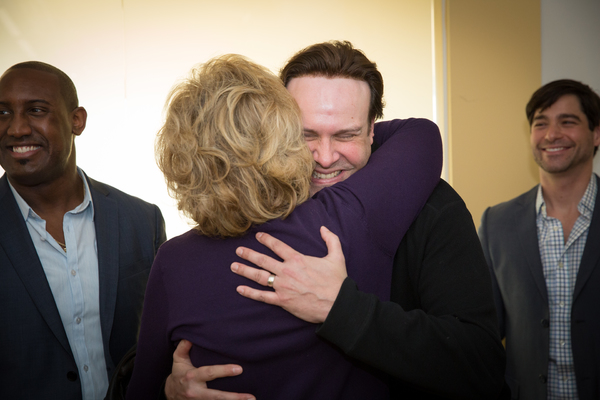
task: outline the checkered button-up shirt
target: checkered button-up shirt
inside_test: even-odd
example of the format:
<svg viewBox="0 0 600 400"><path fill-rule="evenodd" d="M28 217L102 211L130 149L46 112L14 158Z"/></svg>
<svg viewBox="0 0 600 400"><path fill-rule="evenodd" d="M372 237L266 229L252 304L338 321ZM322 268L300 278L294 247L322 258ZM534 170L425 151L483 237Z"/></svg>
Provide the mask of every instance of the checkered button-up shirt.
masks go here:
<svg viewBox="0 0 600 400"><path fill-rule="evenodd" d="M574 225L565 244L562 224L558 219L548 216L540 184L536 203L537 216L536 220L540 253L548 295L550 318L550 339L549 362L547 386L549 400L560 399L578 399L571 343L570 321L573 293L581 259L586 242L594 208L597 190L596 177L593 173L589 184L578 206L579 216Z"/></svg>

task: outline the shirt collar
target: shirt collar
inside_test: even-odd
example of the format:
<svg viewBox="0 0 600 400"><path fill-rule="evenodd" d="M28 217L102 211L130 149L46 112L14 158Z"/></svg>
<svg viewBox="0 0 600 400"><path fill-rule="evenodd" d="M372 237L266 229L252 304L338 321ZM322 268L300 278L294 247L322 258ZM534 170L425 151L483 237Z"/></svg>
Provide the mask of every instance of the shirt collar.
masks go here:
<svg viewBox="0 0 600 400"><path fill-rule="evenodd" d="M592 173L589 183L585 192L578 205L578 210L581 215L591 218L594 209L597 191L597 178L595 173ZM540 216L547 217L545 202L543 197L542 188L539 184L537 193L535 209L536 209L536 215Z"/></svg>
<svg viewBox="0 0 600 400"><path fill-rule="evenodd" d="M92 199L87 180L82 170L77 166L77 171L83 182L84 192L84 197L82 203L69 212L76 213L82 212L87 209L88 206L90 206L92 211L92 221L94 216L94 211ZM35 212L18 193L15 188L11 185L10 180L7 180L10 188L13 194L19 208L25 221L31 216L39 217Z"/></svg>

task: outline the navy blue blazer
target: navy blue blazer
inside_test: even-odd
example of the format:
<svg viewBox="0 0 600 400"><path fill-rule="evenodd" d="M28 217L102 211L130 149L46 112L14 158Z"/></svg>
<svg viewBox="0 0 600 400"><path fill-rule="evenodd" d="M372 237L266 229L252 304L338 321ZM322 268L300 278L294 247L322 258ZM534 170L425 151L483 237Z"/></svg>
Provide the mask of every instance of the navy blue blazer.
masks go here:
<svg viewBox="0 0 600 400"><path fill-rule="evenodd" d="M537 186L526 193L512 200L487 209L483 214L479 234L486 259L491 270L495 301L498 313L501 335L506 338L507 363L506 376L514 398L541 400L547 398L546 384L548 369L549 345L549 315L548 298L538 244L535 206ZM579 399L584 400L600 399L600 201L597 196L591 224L575 285L571 314L571 326L572 346Z"/></svg>
<svg viewBox="0 0 600 400"><path fill-rule="evenodd" d="M78 370L49 285L24 220L8 184L6 173L0 179L0 399L82 399ZM86 177L89 185L94 206L98 258L101 326L108 377L110 378L117 363L137 339L145 288L151 266L158 248L166 239L163 217L158 207L126 194L114 188Z"/></svg>

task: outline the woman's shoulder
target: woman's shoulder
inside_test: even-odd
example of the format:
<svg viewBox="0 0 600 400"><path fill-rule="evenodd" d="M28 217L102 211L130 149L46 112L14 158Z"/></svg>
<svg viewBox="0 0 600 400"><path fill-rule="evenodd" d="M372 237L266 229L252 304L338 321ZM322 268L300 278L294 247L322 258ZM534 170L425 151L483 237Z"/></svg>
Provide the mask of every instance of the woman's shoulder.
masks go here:
<svg viewBox="0 0 600 400"><path fill-rule="evenodd" d="M192 229L182 234L174 237L168 240L160 246L156 259L159 259L163 257L173 257L179 254L183 251L203 246L201 243L210 238L203 236L193 229Z"/></svg>

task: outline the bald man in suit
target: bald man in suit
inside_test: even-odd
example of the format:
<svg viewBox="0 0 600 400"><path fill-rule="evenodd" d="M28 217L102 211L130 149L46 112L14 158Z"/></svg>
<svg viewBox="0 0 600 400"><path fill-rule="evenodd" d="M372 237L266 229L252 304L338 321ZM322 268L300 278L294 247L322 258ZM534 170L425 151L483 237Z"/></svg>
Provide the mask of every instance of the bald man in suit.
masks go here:
<svg viewBox="0 0 600 400"><path fill-rule="evenodd" d="M166 240L162 215L157 207L90 178L76 165L74 138L82 133L86 124L87 113L78 103L75 87L67 75L53 66L39 62L26 62L12 66L0 78L0 164L6 173L0 178L0 394L2 399L98 399L104 397L110 377L121 358L136 342L145 288L150 268L159 245Z"/></svg>

